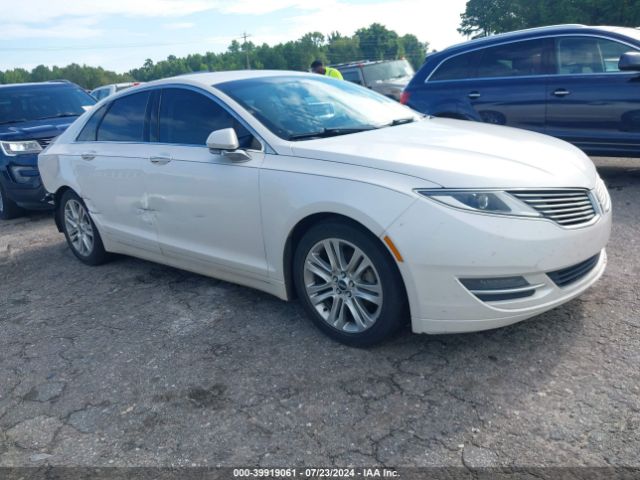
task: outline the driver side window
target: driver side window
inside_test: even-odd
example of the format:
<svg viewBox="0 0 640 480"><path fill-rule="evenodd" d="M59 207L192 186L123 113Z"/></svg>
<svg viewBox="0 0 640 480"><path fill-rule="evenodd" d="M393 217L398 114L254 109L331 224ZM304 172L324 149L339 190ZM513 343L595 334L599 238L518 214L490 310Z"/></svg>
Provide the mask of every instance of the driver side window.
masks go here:
<svg viewBox="0 0 640 480"><path fill-rule="evenodd" d="M207 138L212 131L228 128L232 128L236 131L241 149L260 149L260 145L247 129L223 108L215 102L203 95L188 89L176 88L164 88L161 94L159 111L158 134L157 138L160 143L166 143L188 145L206 145Z"/></svg>

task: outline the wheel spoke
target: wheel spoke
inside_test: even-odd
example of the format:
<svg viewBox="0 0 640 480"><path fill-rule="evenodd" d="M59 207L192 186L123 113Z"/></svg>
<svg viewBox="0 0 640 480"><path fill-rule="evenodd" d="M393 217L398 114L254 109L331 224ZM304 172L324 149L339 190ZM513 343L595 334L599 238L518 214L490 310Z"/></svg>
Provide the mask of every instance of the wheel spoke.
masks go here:
<svg viewBox="0 0 640 480"><path fill-rule="evenodd" d="M323 243L324 248L330 263L331 268L334 272L340 269L338 257L338 253L334 249L334 242L330 240L325 240Z"/></svg>
<svg viewBox="0 0 640 480"><path fill-rule="evenodd" d="M380 295L371 292L363 289L358 288L354 290L354 296L376 305L381 305L381 300Z"/></svg>
<svg viewBox="0 0 640 480"><path fill-rule="evenodd" d="M326 269L326 265L321 259L317 258L308 259L306 263L306 269L322 279L326 282L331 282L331 271Z"/></svg>
<svg viewBox="0 0 640 480"><path fill-rule="evenodd" d="M347 300L347 305L358 327L363 330L369 327L373 322L369 314L365 308L361 305L357 298L352 298Z"/></svg>
<svg viewBox="0 0 640 480"><path fill-rule="evenodd" d="M362 252L358 249L354 249L353 255L351 257L346 267L346 272L350 274L354 274L354 273L360 264L365 258Z"/></svg>
<svg viewBox="0 0 640 480"><path fill-rule="evenodd" d="M339 297L335 297L332 306L329 316L328 321L331 324L336 328L343 329L346 323L346 320L344 312L344 303L343 299Z"/></svg>
<svg viewBox="0 0 640 480"><path fill-rule="evenodd" d="M352 275L354 279L359 279L363 276L362 275L367 269L372 268L372 265L369 259L365 257L360 263L355 270Z"/></svg>
<svg viewBox="0 0 640 480"><path fill-rule="evenodd" d="M321 303L334 296L334 294L333 290L328 290L328 291L314 295L310 295L309 298L314 305L317 305Z"/></svg>

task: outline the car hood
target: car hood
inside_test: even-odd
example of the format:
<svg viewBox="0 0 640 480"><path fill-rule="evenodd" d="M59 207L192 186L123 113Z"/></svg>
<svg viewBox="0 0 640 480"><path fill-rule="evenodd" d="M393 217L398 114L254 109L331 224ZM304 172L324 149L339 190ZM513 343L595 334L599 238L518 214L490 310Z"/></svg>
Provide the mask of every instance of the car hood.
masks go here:
<svg viewBox="0 0 640 480"><path fill-rule="evenodd" d="M448 188L540 188L559 187L594 188L597 176L593 163L582 151L563 141L547 136L512 128L458 120L427 118L414 123L348 135L292 143L293 155L323 160L353 164L414 176Z"/></svg>
<svg viewBox="0 0 640 480"><path fill-rule="evenodd" d="M62 133L78 117L65 117L61 118L57 118L29 121L11 124L6 124L0 125L0 140L23 140L45 138L56 137Z"/></svg>

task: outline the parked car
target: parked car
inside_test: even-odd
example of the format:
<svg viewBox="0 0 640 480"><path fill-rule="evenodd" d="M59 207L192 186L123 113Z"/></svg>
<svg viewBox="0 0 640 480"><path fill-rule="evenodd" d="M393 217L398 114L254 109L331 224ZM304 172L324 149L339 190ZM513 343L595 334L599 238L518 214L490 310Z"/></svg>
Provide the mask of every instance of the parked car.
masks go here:
<svg viewBox="0 0 640 480"><path fill-rule="evenodd" d="M144 82L127 82L123 83L111 84L99 87L95 89L90 92L93 97L98 101L109 96L126 89L136 86L140 85Z"/></svg>
<svg viewBox="0 0 640 480"><path fill-rule="evenodd" d="M45 197L46 192L41 183L37 166L37 154L45 148L77 118L96 102L93 98L76 85L66 81L53 81L51 82L0 85L0 219L8 219L21 215L24 209L35 209L52 208Z"/></svg>
<svg viewBox="0 0 640 480"><path fill-rule="evenodd" d="M433 115L507 125L545 133L570 142L592 155L619 156L640 156L640 30L628 28L562 25L526 30L473 40L430 55L406 89L402 101L416 110Z"/></svg>
<svg viewBox="0 0 640 480"><path fill-rule="evenodd" d="M415 73L410 63L404 59L399 60L373 61L362 61L331 65L340 71L344 79L371 89L381 94L396 100L400 100L402 92L409 82Z"/></svg>
<svg viewBox="0 0 640 480"><path fill-rule="evenodd" d="M188 75L159 81L115 95L77 121L38 158L46 189L55 196L57 223L77 259L94 266L107 260L110 252L132 255L263 290L286 300L298 296L314 323L329 336L348 344L368 345L389 336L402 325L409 310L413 331L431 333L475 331L511 324L549 310L579 295L600 277L606 266L605 248L612 224L609 195L591 160L580 150L557 139L517 129L422 116L392 100L351 83L312 74L276 71L239 71Z"/></svg>

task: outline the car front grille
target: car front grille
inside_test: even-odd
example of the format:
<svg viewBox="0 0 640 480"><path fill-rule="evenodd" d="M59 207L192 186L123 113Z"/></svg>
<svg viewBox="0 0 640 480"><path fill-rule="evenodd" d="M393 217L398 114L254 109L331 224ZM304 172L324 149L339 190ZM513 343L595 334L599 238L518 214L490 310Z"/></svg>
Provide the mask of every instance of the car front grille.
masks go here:
<svg viewBox="0 0 640 480"><path fill-rule="evenodd" d="M557 286L562 287L567 286L579 280L591 272L598 262L600 254L596 255L575 265L556 271L547 273L547 275Z"/></svg>
<svg viewBox="0 0 640 480"><path fill-rule="evenodd" d="M40 146L44 149L45 148L53 141L55 137L46 137L48 138L44 138L36 139L36 140Z"/></svg>
<svg viewBox="0 0 640 480"><path fill-rule="evenodd" d="M596 216L596 212L592 199L587 190L573 189L564 189L560 190L536 190L510 191L509 193L527 204L538 212L544 217L550 219L563 226L579 226L589 222Z"/></svg>

